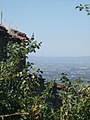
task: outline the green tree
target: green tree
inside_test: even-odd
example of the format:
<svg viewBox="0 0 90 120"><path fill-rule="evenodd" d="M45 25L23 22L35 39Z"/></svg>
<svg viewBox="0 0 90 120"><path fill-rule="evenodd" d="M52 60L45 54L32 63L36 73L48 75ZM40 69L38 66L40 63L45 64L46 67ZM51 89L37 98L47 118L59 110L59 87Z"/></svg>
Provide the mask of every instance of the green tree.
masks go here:
<svg viewBox="0 0 90 120"><path fill-rule="evenodd" d="M29 53L36 52L36 48L40 49L39 48L41 43L38 44L36 41L31 39L28 43L20 43L22 44L14 43L9 43L7 46L7 51L8 59L7 57L6 61L1 61L0 64L0 114L11 114L17 112L26 111L24 112L29 112L31 103L34 102L34 97L40 93L39 91L44 87L42 83L43 83L43 79L41 74L42 70L41 72L38 68L36 71L32 63L26 63L26 64L23 68L23 65L21 70L19 70L19 67L20 61L24 61L23 60L28 57L26 55Z"/></svg>
<svg viewBox="0 0 90 120"><path fill-rule="evenodd" d="M90 120L90 84L82 84L79 79L72 81L71 82L63 72L62 77L60 80L62 86L58 89L57 88L57 84L55 81L51 82L47 82L43 79L41 70L35 68L33 63L29 62L23 65L19 63L27 58L27 54L30 53L36 52L37 51L35 50L40 48L41 43L37 43L33 38L28 41L29 42L19 44L17 43L8 43L7 48L7 59L5 60L0 61L0 118L2 118L2 120ZM22 67L21 69L18 67Z"/></svg>
<svg viewBox="0 0 90 120"><path fill-rule="evenodd" d="M28 53L36 52L36 49L39 49L41 44L42 43L36 43L38 42L33 39L30 39L30 41L25 43L17 44L19 43L13 43L9 42L7 46L7 58L4 62L3 59L0 63L0 112L1 116L0 117L6 116L6 119L13 120L21 119L37 120L35 119L41 120L39 119L48 120L53 119L57 117L55 114L54 105L53 107L52 102L53 98L55 101L55 94L57 93L52 93L55 91L54 86L55 86L55 82L53 83L45 83L43 78L42 75L42 71L39 69L37 69L35 68L33 63L29 62L25 63L27 64L23 66L23 64L19 63L26 59ZM50 101L48 100L46 99L50 99Z"/></svg>

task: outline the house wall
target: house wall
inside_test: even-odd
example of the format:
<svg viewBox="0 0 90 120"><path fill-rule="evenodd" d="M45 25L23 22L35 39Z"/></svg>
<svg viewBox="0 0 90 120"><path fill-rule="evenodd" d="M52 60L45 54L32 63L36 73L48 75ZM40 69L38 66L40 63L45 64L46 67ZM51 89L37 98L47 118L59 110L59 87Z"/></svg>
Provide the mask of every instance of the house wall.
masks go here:
<svg viewBox="0 0 90 120"><path fill-rule="evenodd" d="M9 29L5 29L7 28L2 25L0 25L0 61L8 59L7 58L7 52L5 52L5 48L6 48L9 41L11 41L15 43L16 42L18 42L19 44L23 41L21 40L29 40L29 38L25 36L27 35L25 34L13 29L9 30L11 29L7 30ZM25 65L26 61L25 63L26 60L20 61L20 64L17 66L21 67L21 66Z"/></svg>

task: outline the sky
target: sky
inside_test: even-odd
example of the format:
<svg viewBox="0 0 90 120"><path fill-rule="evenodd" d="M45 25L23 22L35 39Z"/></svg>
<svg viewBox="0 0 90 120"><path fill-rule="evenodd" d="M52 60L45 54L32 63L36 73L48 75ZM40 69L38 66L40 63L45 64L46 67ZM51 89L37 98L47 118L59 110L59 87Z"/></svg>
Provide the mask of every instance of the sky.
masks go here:
<svg viewBox="0 0 90 120"><path fill-rule="evenodd" d="M28 37L32 37L31 36L33 32L35 35L35 39L39 42L43 41L42 42L42 44L40 50L37 50L36 56L44 56L63 57L71 57L86 56L90 56L90 16L87 16L85 11L83 11L81 12L74 8L81 3L84 4L90 3L90 0L0 0L0 13L2 10L3 14L3 25L5 25L7 27L17 29L21 31L26 33Z"/></svg>

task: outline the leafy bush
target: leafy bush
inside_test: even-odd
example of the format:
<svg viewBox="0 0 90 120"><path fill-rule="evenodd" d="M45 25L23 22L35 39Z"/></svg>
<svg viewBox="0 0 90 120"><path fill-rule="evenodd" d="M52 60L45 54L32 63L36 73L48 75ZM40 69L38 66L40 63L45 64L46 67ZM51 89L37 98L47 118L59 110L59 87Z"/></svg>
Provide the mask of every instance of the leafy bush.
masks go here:
<svg viewBox="0 0 90 120"><path fill-rule="evenodd" d="M76 80L72 82L65 76L62 77L62 81L64 84L64 86L61 92L63 94L61 95L63 100L62 103L62 105L60 109L60 120L89 120L90 118L90 84L85 85L81 84L80 85L80 81Z"/></svg>
<svg viewBox="0 0 90 120"><path fill-rule="evenodd" d="M90 84L85 85L80 83L78 79L72 82L63 74L61 81L62 87L59 88L61 89L57 89L57 83L53 82L45 82L42 76L42 70L38 69L35 68L33 63L27 62L26 64L22 64L25 62L26 55L29 53L36 52L36 48L40 49L39 48L40 46L40 42L39 44L34 40L30 40L29 42L25 43L17 44L19 43L9 43L7 46L7 57L6 61L1 61L0 64L0 118L7 120L58 120L90 120Z"/></svg>

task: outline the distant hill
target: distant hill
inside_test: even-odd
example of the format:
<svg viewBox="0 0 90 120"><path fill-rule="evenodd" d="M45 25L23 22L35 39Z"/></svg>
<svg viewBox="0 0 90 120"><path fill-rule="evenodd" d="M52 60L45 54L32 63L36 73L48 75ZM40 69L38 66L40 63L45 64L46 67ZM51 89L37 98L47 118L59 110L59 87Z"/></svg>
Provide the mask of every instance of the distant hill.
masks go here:
<svg viewBox="0 0 90 120"><path fill-rule="evenodd" d="M32 61L36 63L38 62L39 63L51 63L49 62L53 63L57 63L66 62L64 63L68 62L72 62L70 63L75 62L90 62L90 56L80 57L50 57L36 56L28 56L28 60Z"/></svg>

